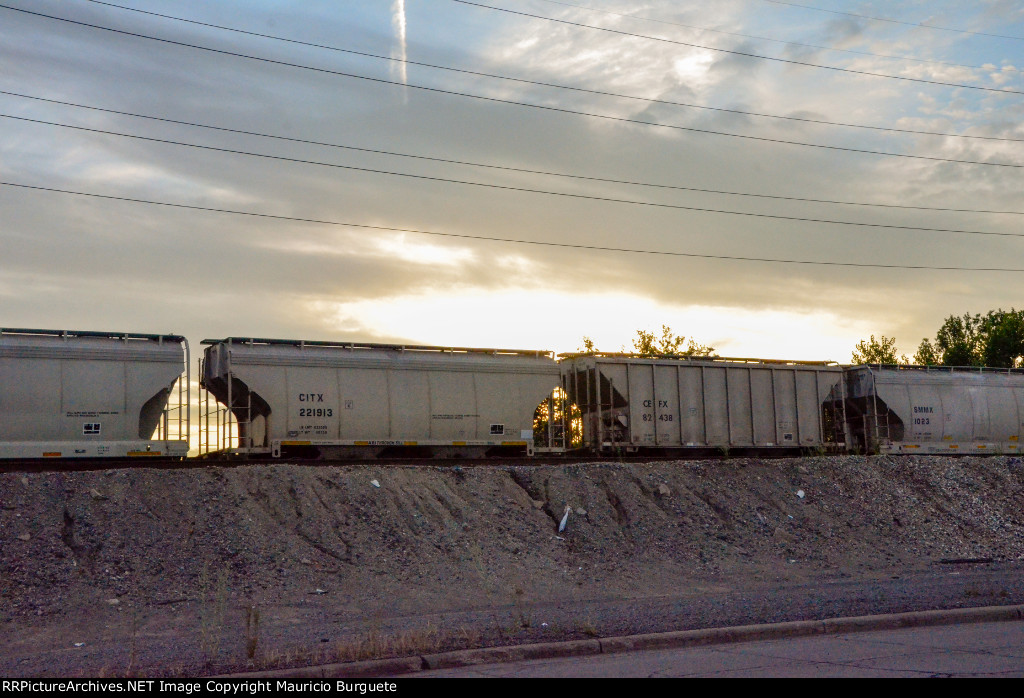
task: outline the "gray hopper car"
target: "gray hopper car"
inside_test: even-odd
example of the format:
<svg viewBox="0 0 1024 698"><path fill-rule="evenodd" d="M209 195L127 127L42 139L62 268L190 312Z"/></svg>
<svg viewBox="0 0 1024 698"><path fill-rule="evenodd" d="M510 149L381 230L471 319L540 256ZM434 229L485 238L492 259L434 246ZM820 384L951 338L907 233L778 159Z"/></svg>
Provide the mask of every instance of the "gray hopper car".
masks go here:
<svg viewBox="0 0 1024 698"><path fill-rule="evenodd" d="M843 368L834 363L715 358L641 358L626 354L570 354L560 357L567 400L580 408L583 446L592 451L659 452L697 453L704 451L788 452L826 448L840 450L845 442L839 417L824 407L834 388L842 385Z"/></svg>
<svg viewBox="0 0 1024 698"><path fill-rule="evenodd" d="M1020 453L1019 445L1024 433L1024 371L1017 369L997 369L866 365L847 368L845 411L853 448L870 452L893 453L938 453L949 454Z"/></svg>
<svg viewBox="0 0 1024 698"><path fill-rule="evenodd" d="M0 459L80 458L185 457L188 451L188 421L184 409L173 415L168 412L168 399L188 364L188 343L182 336L24 329L0 329Z"/></svg>
<svg viewBox="0 0 1024 698"><path fill-rule="evenodd" d="M812 451L957 454L1019 453L1024 429L1024 370L870 365L843 367L833 363L720 358L658 357L599 353L562 355L559 361L545 351L236 338L205 340L199 380L207 395L199 429L200 452L299 458L474 457L572 451L681 456L716 455L725 452L770 455ZM0 329L0 459L185 457L189 451L188 342L178 335ZM210 414L219 415L211 431Z"/></svg>
<svg viewBox="0 0 1024 698"><path fill-rule="evenodd" d="M533 419L536 410L558 384L558 368L550 352L262 339L230 338L206 341L201 378L203 387L230 410L237 427L238 452L312 457L471 456L519 453L533 455Z"/></svg>

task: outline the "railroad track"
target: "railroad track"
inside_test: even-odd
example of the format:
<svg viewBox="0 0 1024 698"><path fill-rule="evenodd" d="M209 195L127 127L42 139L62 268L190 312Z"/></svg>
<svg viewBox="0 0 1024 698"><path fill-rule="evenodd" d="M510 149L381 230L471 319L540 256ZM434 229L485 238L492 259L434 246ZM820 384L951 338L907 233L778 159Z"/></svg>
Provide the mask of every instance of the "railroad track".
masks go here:
<svg viewBox="0 0 1024 698"><path fill-rule="evenodd" d="M728 460L736 458L780 459L794 456L783 456L777 453L754 455L726 455L715 454L672 455L629 455L617 456L573 455L529 457L447 458L328 459L250 458L194 458L180 459L151 457L146 459L14 460L0 461L0 473L53 473L140 469L195 470L211 467L227 468L284 465L298 465L310 467L377 466L405 466L454 469L460 468L561 465L589 463L645 463L687 460Z"/></svg>

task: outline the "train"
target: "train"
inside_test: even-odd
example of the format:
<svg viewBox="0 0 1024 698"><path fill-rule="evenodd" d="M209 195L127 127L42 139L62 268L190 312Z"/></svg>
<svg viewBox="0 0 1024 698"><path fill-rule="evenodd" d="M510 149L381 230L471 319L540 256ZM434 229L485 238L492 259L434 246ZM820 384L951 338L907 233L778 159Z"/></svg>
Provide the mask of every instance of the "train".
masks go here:
<svg viewBox="0 0 1024 698"><path fill-rule="evenodd" d="M682 458L737 454L762 456L832 453L1017 454L1024 425L1024 370L963 367L867 365L720 357L660 356L594 352L553 355L551 351L230 337L202 340L197 401L193 401L189 342L182 335L0 328L0 460L204 458L330 459L550 457L627 455Z"/></svg>

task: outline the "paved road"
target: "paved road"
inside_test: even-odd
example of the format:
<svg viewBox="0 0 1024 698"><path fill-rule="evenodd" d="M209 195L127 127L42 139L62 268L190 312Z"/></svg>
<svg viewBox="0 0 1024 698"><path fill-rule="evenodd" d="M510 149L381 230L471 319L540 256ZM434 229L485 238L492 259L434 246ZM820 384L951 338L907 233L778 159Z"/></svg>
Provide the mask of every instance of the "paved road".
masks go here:
<svg viewBox="0 0 1024 698"><path fill-rule="evenodd" d="M420 672L413 675L420 677L820 677L1024 677L1024 621L952 625L794 638L713 646L516 662Z"/></svg>

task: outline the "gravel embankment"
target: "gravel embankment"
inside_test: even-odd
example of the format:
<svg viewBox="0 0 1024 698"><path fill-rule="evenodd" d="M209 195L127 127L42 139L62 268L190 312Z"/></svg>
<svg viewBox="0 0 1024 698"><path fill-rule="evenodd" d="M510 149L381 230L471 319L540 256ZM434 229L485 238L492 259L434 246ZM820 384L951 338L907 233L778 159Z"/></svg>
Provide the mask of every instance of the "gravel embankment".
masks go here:
<svg viewBox="0 0 1024 698"><path fill-rule="evenodd" d="M1019 458L850 457L792 459L448 468L424 466L242 466L179 470L126 469L55 474L0 473L0 674L6 676L199 673L379 654L413 653L468 646L943 607L1024 603L1024 467ZM568 507L567 528L557 530Z"/></svg>

